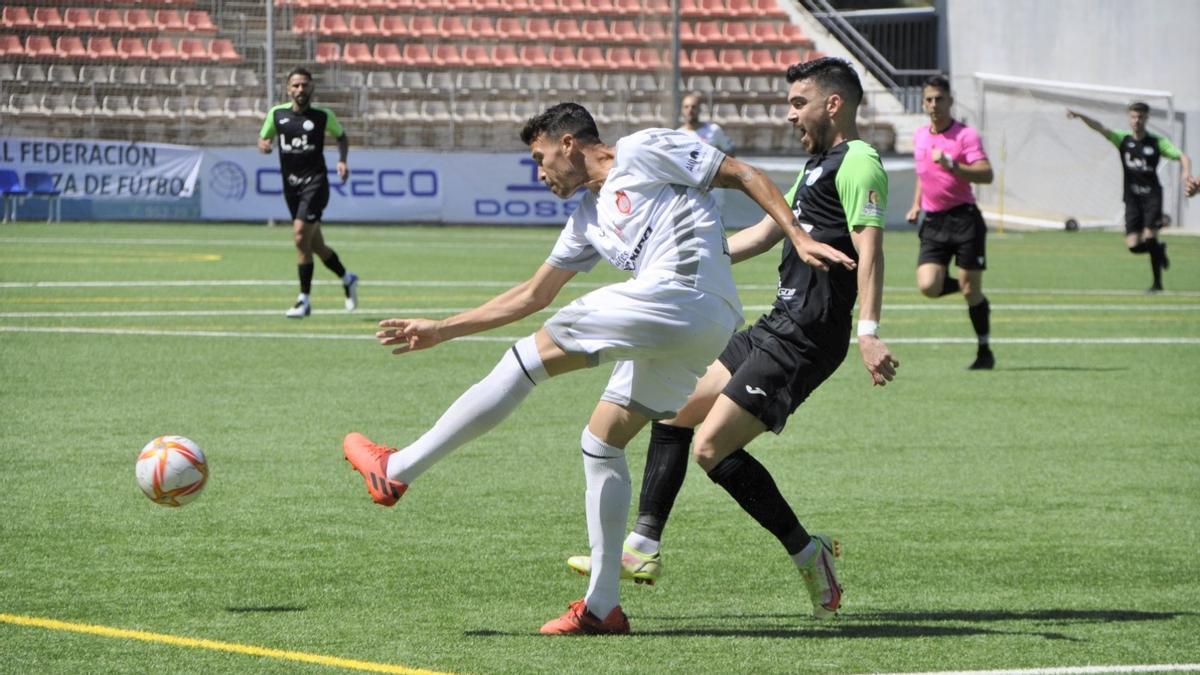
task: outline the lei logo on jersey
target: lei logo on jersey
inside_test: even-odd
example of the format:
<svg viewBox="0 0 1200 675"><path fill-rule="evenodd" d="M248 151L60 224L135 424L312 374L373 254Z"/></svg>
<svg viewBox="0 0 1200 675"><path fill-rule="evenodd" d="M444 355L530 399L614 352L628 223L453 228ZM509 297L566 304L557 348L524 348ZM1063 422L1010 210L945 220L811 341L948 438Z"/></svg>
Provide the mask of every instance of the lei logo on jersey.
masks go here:
<svg viewBox="0 0 1200 675"><path fill-rule="evenodd" d="M624 215L628 215L632 213L632 205L631 200L625 191L622 190L615 193L615 204L618 211Z"/></svg>

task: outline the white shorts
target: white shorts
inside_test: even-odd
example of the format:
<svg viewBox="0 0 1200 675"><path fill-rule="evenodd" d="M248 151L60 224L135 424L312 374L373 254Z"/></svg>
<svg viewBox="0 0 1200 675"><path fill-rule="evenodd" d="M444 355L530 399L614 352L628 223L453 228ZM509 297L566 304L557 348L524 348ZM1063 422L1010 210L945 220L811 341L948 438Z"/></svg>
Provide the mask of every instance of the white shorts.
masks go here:
<svg viewBox="0 0 1200 675"><path fill-rule="evenodd" d="M588 354L590 365L616 362L602 399L640 413L652 419L671 418L692 393L699 378L722 351L742 321L742 316L722 297L678 285L631 280L593 290L559 311L543 325L555 343L566 352Z"/></svg>

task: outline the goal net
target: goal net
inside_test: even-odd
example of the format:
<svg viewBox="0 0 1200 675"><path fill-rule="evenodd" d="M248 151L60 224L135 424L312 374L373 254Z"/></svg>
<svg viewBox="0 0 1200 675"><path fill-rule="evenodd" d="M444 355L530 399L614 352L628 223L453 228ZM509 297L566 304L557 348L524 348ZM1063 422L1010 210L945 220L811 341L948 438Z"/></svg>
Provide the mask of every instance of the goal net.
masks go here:
<svg viewBox="0 0 1200 675"><path fill-rule="evenodd" d="M1167 137L1178 147L1184 147L1183 124L1175 114L1172 93L1022 78L976 73L975 78L980 129L996 174L992 184L977 188L979 206L996 225L1043 228L1104 227L1123 225L1122 164L1116 147L1078 120L1065 117L1069 108L1093 118L1111 130L1128 130L1127 104L1141 100L1150 106L1149 132ZM1178 224L1182 198L1180 163L1164 159L1159 165L1159 177L1164 187L1164 215Z"/></svg>

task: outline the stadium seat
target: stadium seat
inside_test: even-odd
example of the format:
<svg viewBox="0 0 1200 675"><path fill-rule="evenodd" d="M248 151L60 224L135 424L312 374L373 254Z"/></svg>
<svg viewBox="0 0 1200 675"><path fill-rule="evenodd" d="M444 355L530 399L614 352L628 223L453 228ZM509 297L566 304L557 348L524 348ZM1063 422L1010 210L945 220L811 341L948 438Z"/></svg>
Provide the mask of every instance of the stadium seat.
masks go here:
<svg viewBox="0 0 1200 675"><path fill-rule="evenodd" d="M120 58L125 61L148 61L150 57L141 38L135 37L120 37L117 43L117 53Z"/></svg>
<svg viewBox="0 0 1200 675"><path fill-rule="evenodd" d="M755 41L760 45L779 45L783 44L782 36L780 30L780 25L778 22L764 21L756 21L751 23L751 34Z"/></svg>
<svg viewBox="0 0 1200 675"><path fill-rule="evenodd" d="M127 87L139 87L142 83L142 68L139 66L115 66L112 71L111 83Z"/></svg>
<svg viewBox="0 0 1200 675"><path fill-rule="evenodd" d="M78 7L69 7L64 10L63 19L67 29L77 31L92 31L96 30L96 24L90 8Z"/></svg>
<svg viewBox="0 0 1200 675"><path fill-rule="evenodd" d="M164 9L160 8L155 12L154 21L157 27L160 32L186 32L187 27L183 20L182 15L176 9Z"/></svg>
<svg viewBox="0 0 1200 675"><path fill-rule="evenodd" d="M420 72L409 70L398 73L396 80L396 89L399 94L406 97L417 97L422 96L426 89L426 79Z"/></svg>
<svg viewBox="0 0 1200 675"><path fill-rule="evenodd" d="M710 114L713 121L720 125L730 125L735 124L740 121L740 116L736 104L728 103L718 103L713 105Z"/></svg>
<svg viewBox="0 0 1200 675"><path fill-rule="evenodd" d="M692 40L701 44L712 45L723 44L725 40L721 30L721 26L719 22L715 21L697 21L694 25L694 34Z"/></svg>
<svg viewBox="0 0 1200 675"><path fill-rule="evenodd" d="M582 72L577 76L576 83L576 87L582 98L586 99L595 100L603 95L604 88L600 73L594 72Z"/></svg>
<svg viewBox="0 0 1200 675"><path fill-rule="evenodd" d="M778 18L782 19L787 17L786 12L781 8L776 0L751 0L753 1L757 16L767 18Z"/></svg>
<svg viewBox="0 0 1200 675"><path fill-rule="evenodd" d="M729 48L720 50L720 65L722 69L727 72L745 72L749 70L750 66L746 59L746 56L743 50L739 48Z"/></svg>
<svg viewBox="0 0 1200 675"><path fill-rule="evenodd" d="M0 83L11 82L18 82L19 80L17 76L17 66L10 62L0 61Z"/></svg>
<svg viewBox="0 0 1200 675"><path fill-rule="evenodd" d="M528 68L542 68L550 66L551 63L543 47L535 44L536 45L524 45L520 48L519 57L519 61L522 66Z"/></svg>
<svg viewBox="0 0 1200 675"><path fill-rule="evenodd" d="M589 42L609 42L613 41L613 37L605 20L592 18L583 20L580 26L580 32L583 39Z"/></svg>
<svg viewBox="0 0 1200 675"><path fill-rule="evenodd" d="M27 58L42 59L52 59L56 57L57 53L53 44L49 36L41 35L31 35L26 38L25 49L25 54Z"/></svg>
<svg viewBox="0 0 1200 675"><path fill-rule="evenodd" d="M765 75L754 75L747 78L745 83L746 93L748 97L774 102L772 99L782 96L782 86L777 83L776 78L772 78ZM749 59L752 65L758 66L754 60L754 52L758 50L752 50ZM774 64L772 59L771 64L774 69Z"/></svg>
<svg viewBox="0 0 1200 675"><path fill-rule="evenodd" d="M100 114L99 104L95 96L88 94L78 94L73 97L72 106L76 115L84 117L90 117Z"/></svg>
<svg viewBox="0 0 1200 675"><path fill-rule="evenodd" d="M560 18L555 20L553 26L554 39L572 42L580 42L584 40L584 36L579 27L578 23L573 19Z"/></svg>
<svg viewBox="0 0 1200 675"><path fill-rule="evenodd" d="M363 116L366 120L373 121L393 121L398 119L394 112L393 106L389 101L381 99L372 99L367 102Z"/></svg>
<svg viewBox="0 0 1200 675"><path fill-rule="evenodd" d="M184 22L189 32L204 33L216 33L218 29L211 19L209 12L202 10L187 10L184 16Z"/></svg>
<svg viewBox="0 0 1200 675"><path fill-rule="evenodd" d="M754 37L751 35L749 24L739 21L725 21L722 31L723 42L728 45L750 45L755 43Z"/></svg>
<svg viewBox="0 0 1200 675"><path fill-rule="evenodd" d="M41 83L47 81L47 70L46 66L40 63L25 63L17 66L16 75L16 80L20 82L33 83Z"/></svg>
<svg viewBox="0 0 1200 675"><path fill-rule="evenodd" d="M687 91L702 94L708 99L714 91L714 86L713 79L707 75L692 75L686 79L687 86L686 87Z"/></svg>
<svg viewBox="0 0 1200 675"><path fill-rule="evenodd" d="M144 32L152 32L158 30L149 11L141 8L131 8L125 10L124 19L125 29L129 31Z"/></svg>
<svg viewBox="0 0 1200 675"><path fill-rule="evenodd" d="M716 51L710 48L698 48L690 51L690 70L697 72L715 72L723 70L718 59Z"/></svg>
<svg viewBox="0 0 1200 675"><path fill-rule="evenodd" d="M35 23L27 8L23 6L16 6L6 5L0 13L0 25L6 28L24 31L35 28Z"/></svg>
<svg viewBox="0 0 1200 675"><path fill-rule="evenodd" d="M660 97L664 89L658 77L652 73L639 73L631 76L629 86L634 96L640 99L655 98Z"/></svg>
<svg viewBox="0 0 1200 675"><path fill-rule="evenodd" d="M300 35L305 35L314 34L318 32L317 16L313 14L294 14L292 24L292 33Z"/></svg>
<svg viewBox="0 0 1200 675"><path fill-rule="evenodd" d="M397 101L393 109L395 117L400 121L409 122L419 122L421 113L419 103L414 100L405 98Z"/></svg>
<svg viewBox="0 0 1200 675"><path fill-rule="evenodd" d="M574 47L566 45L556 45L551 48L549 55L549 63L552 67L557 68L573 69L581 67Z"/></svg>
<svg viewBox="0 0 1200 675"><path fill-rule="evenodd" d="M178 58L185 61L192 62L200 62L213 61L217 60L211 52L208 41L197 38L182 38L179 42L178 51L179 53Z"/></svg>
<svg viewBox="0 0 1200 675"><path fill-rule="evenodd" d="M781 35L784 43L797 48L805 47L809 47L813 44L811 39L807 37L799 26L789 23L784 23L781 27Z"/></svg>
<svg viewBox="0 0 1200 675"><path fill-rule="evenodd" d="M651 15L664 16L672 14L671 0L643 0L643 6L646 13Z"/></svg>
<svg viewBox="0 0 1200 675"><path fill-rule="evenodd" d="M441 39L458 41L467 39L469 35L466 26L459 16L442 16L438 22L438 34Z"/></svg>
<svg viewBox="0 0 1200 675"><path fill-rule="evenodd" d="M381 71L371 71L367 73L365 83L368 88L374 91L382 93L392 93L396 88L396 81L394 76L390 71L385 70Z"/></svg>
<svg viewBox="0 0 1200 675"><path fill-rule="evenodd" d="M762 73L782 72L775 60L775 49L761 48L751 48L747 56L750 71Z"/></svg>
<svg viewBox="0 0 1200 675"><path fill-rule="evenodd" d="M42 30L62 30L67 29L66 23L57 7L35 7L33 14L33 23L36 28Z"/></svg>
<svg viewBox="0 0 1200 675"><path fill-rule="evenodd" d="M245 59L237 50L231 40L226 38L215 38L210 41L208 49L213 60L221 63L232 64L240 63Z"/></svg>
<svg viewBox="0 0 1200 675"><path fill-rule="evenodd" d="M439 28L437 24L436 19L430 16L413 16L410 26L410 34L416 38L436 38L439 34Z"/></svg>
<svg viewBox="0 0 1200 675"><path fill-rule="evenodd" d="M318 33L324 37L340 37L349 36L351 32L350 28L341 14L320 14L318 24Z"/></svg>
<svg viewBox="0 0 1200 675"><path fill-rule="evenodd" d="M496 27L491 18L486 16L471 16L466 27L468 36L473 40L494 40L498 37Z"/></svg>
<svg viewBox="0 0 1200 675"><path fill-rule="evenodd" d="M265 118L265 112L258 100L251 97L235 97L226 99L225 110L229 117L237 118L261 120Z"/></svg>
<svg viewBox="0 0 1200 675"><path fill-rule="evenodd" d="M721 75L714 78L714 97L724 99L732 98L736 99L744 97L745 89L741 77L733 75Z"/></svg>
<svg viewBox="0 0 1200 675"><path fill-rule="evenodd" d="M102 31L107 31L118 32L126 30L126 26L124 18L120 10L113 8L98 8L95 12L95 19L96 29Z"/></svg>
<svg viewBox="0 0 1200 675"><path fill-rule="evenodd" d="M207 83L204 77L204 71L197 67L193 66L184 66L180 67L175 67L170 70L170 84L190 88L205 86ZM230 86L227 82L224 86ZM232 73L232 70L226 72ZM213 85L218 84L214 82Z"/></svg>
<svg viewBox="0 0 1200 675"><path fill-rule="evenodd" d="M526 14L533 10L529 0L499 0L503 7L500 11L512 14Z"/></svg>
<svg viewBox="0 0 1200 675"><path fill-rule="evenodd" d="M602 47L594 46L584 46L579 48L578 59L580 68L595 70L603 70L607 69L611 66L606 58Z"/></svg>
<svg viewBox="0 0 1200 675"><path fill-rule="evenodd" d="M552 99L568 100L576 98L577 94L575 84L575 79L572 74L561 71L546 73L541 89L544 94Z"/></svg>
<svg viewBox="0 0 1200 675"><path fill-rule="evenodd" d="M164 60L178 60L182 58L180 51L172 38L156 37L149 40L147 46L147 52L150 58L155 61Z"/></svg>
<svg viewBox="0 0 1200 675"><path fill-rule="evenodd" d="M529 0L530 12L540 15L551 15L561 13L561 5L559 0Z"/></svg>
<svg viewBox="0 0 1200 675"><path fill-rule="evenodd" d="M140 117L152 119L168 117L168 113L164 107L162 100L155 96L136 96L132 101L132 107Z"/></svg>
<svg viewBox="0 0 1200 675"><path fill-rule="evenodd" d="M524 97L529 95L529 91L520 91L516 85L513 73L506 71L488 73L487 80L490 95L495 98L496 97L508 99L519 97Z"/></svg>
<svg viewBox="0 0 1200 675"><path fill-rule="evenodd" d="M511 68L519 66L522 62L519 57L515 46L511 44L498 44L492 51L493 66L501 68Z"/></svg>
<svg viewBox="0 0 1200 675"><path fill-rule="evenodd" d="M781 71L785 70L791 65L809 60L805 58L804 53L798 49L783 49L775 51L776 67Z"/></svg>
<svg viewBox="0 0 1200 675"><path fill-rule="evenodd" d="M486 76L482 72L476 71L467 71L458 74L455 79L455 91L457 97L481 97L486 95L489 89Z"/></svg>
<svg viewBox="0 0 1200 675"><path fill-rule="evenodd" d="M335 63L340 61L340 46L338 43L326 42L318 42L316 46L315 60L319 63Z"/></svg>
<svg viewBox="0 0 1200 675"><path fill-rule="evenodd" d="M44 96L42 100L42 108L45 114L57 119L61 119L75 116L75 112L70 99L69 95L58 93L52 93Z"/></svg>
<svg viewBox="0 0 1200 675"><path fill-rule="evenodd" d="M529 18L526 23L526 30L528 38L537 41L552 41L558 38L552 27L550 20L539 15L538 17Z"/></svg>
<svg viewBox="0 0 1200 675"><path fill-rule="evenodd" d="M405 44L402 52L404 61L408 66L419 68L433 66L433 58L427 47L422 43L410 42Z"/></svg>
<svg viewBox="0 0 1200 675"><path fill-rule="evenodd" d="M29 195L29 190L22 185L18 173L10 169L0 169L0 195L3 199L3 222L16 221L16 207Z"/></svg>
<svg viewBox="0 0 1200 675"><path fill-rule="evenodd" d="M114 117L136 117L140 115L131 105L127 96L109 95L102 99L101 111L107 116Z"/></svg>
<svg viewBox="0 0 1200 675"><path fill-rule="evenodd" d="M668 31L668 27L664 22L655 20L642 20L639 27L639 33L641 41L652 44L666 44L672 40L672 36Z"/></svg>
<svg viewBox="0 0 1200 675"><path fill-rule="evenodd" d="M526 34L526 29L522 24L521 19L513 16L498 17L496 26L497 38L504 40L512 40L523 39Z"/></svg>
<svg viewBox="0 0 1200 675"><path fill-rule="evenodd" d="M86 59L88 55L80 36L74 35L61 35L56 39L55 48L59 58L63 59L80 60Z"/></svg>
<svg viewBox="0 0 1200 675"><path fill-rule="evenodd" d="M390 14L381 18L379 27L380 35L384 37L403 37L408 35L410 31L407 16L395 14Z"/></svg>
<svg viewBox="0 0 1200 675"><path fill-rule="evenodd" d="M375 43L372 49L372 54L375 64L383 66L398 66L404 64L404 59L399 47L396 43Z"/></svg>
<svg viewBox="0 0 1200 675"><path fill-rule="evenodd" d="M375 63L375 58L371 52L371 48L367 43L357 42L346 43L343 47L342 62L349 65L366 65Z"/></svg>
<svg viewBox="0 0 1200 675"><path fill-rule="evenodd" d="M661 69L665 67L666 63L662 54L658 48L646 47L635 48L634 59L638 69L652 71Z"/></svg>
<svg viewBox="0 0 1200 675"><path fill-rule="evenodd" d="M112 82L112 67L105 65L84 65L80 67L78 74L78 82L86 84L107 84Z"/></svg>
<svg viewBox="0 0 1200 675"><path fill-rule="evenodd" d="M680 0L680 17L687 19L692 19L704 16L704 12L700 4L700 0Z"/></svg>
<svg viewBox="0 0 1200 675"><path fill-rule="evenodd" d="M641 42L643 38L639 31L635 22L630 19L614 19L609 28L609 39L614 42L623 43L634 43Z"/></svg>
<svg viewBox="0 0 1200 675"><path fill-rule="evenodd" d="M19 36L14 34L0 34L0 55L9 58L23 58L25 55L24 47Z"/></svg>
<svg viewBox="0 0 1200 675"><path fill-rule="evenodd" d="M468 44L464 46L462 56L464 66L479 68L483 68L492 67L492 58L487 46L479 44Z"/></svg>
<svg viewBox="0 0 1200 675"><path fill-rule="evenodd" d="M752 0L729 0L727 10L731 16L739 18L751 18L757 16L757 10L754 5Z"/></svg>
<svg viewBox="0 0 1200 675"><path fill-rule="evenodd" d="M432 55L433 65L443 67L457 67L463 65L463 60L456 44L450 44L444 43L435 45Z"/></svg>
<svg viewBox="0 0 1200 675"><path fill-rule="evenodd" d="M170 71L168 68L154 67L148 67L143 69L142 74L142 81L145 86L150 87L169 87L173 85L170 75Z"/></svg>

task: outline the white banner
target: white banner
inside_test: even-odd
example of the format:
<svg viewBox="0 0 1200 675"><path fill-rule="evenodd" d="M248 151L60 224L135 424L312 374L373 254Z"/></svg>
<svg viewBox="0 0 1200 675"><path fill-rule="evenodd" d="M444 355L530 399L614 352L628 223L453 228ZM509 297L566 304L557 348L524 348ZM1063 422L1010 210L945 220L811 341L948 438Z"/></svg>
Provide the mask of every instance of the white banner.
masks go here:
<svg viewBox="0 0 1200 675"><path fill-rule="evenodd" d="M165 144L117 141L47 139L0 139L0 166L17 171L22 177L29 172L49 173L65 199L122 200L126 199L169 200L191 197L199 174L203 152L200 148Z"/></svg>
<svg viewBox="0 0 1200 675"><path fill-rule="evenodd" d="M525 153L432 153L352 149L349 157L350 177L343 184L335 173L336 153L326 153L331 192L330 199L322 221L511 224L563 224L579 200L560 200L538 181L532 160ZM207 148L201 173L201 216L208 220L286 220L290 219L282 192L282 180L277 153L263 154L252 148Z"/></svg>

